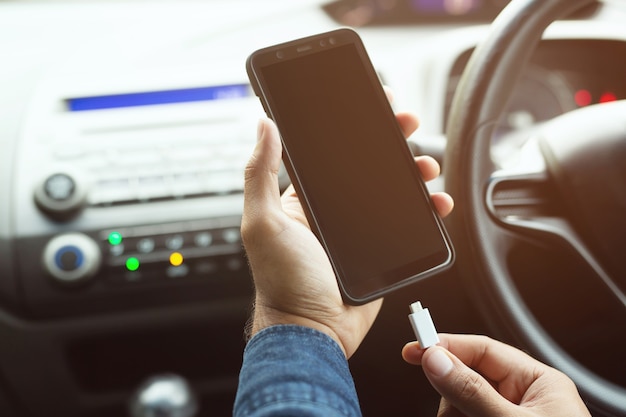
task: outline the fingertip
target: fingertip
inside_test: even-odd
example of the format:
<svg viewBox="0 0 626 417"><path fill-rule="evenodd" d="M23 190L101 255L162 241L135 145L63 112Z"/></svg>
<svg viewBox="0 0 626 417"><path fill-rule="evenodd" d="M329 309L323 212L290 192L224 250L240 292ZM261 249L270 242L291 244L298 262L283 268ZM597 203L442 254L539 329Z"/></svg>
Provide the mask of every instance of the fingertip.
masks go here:
<svg viewBox="0 0 626 417"><path fill-rule="evenodd" d="M415 341L414 342L410 342L405 345L402 350L402 354L403 360L408 363L414 365L420 365L424 351L420 346L419 342Z"/></svg>
<svg viewBox="0 0 626 417"><path fill-rule="evenodd" d="M390 87L386 86L388 85L383 85L383 88L386 96L389 102L392 103L394 102L394 96L393 92Z"/></svg>
<svg viewBox="0 0 626 417"><path fill-rule="evenodd" d="M415 158L415 161L419 169L422 176L425 181L429 181L435 179L440 175L441 171L439 163L432 157L427 155L420 155Z"/></svg>
<svg viewBox="0 0 626 417"><path fill-rule="evenodd" d="M272 135L277 128L272 120L266 117L264 117L259 119L257 127L257 142L261 142L270 139L275 135Z"/></svg>
<svg viewBox="0 0 626 417"><path fill-rule="evenodd" d="M422 366L425 372L428 376L432 376L436 378L442 378L450 374L454 367L454 363L449 352L444 348L437 346L433 346L425 351L422 358Z"/></svg>
<svg viewBox="0 0 626 417"><path fill-rule="evenodd" d="M257 144L253 152L253 159L260 159L262 164L268 162L272 170L275 168L276 163L275 159L280 158L279 155L282 150L277 129L273 121L268 118L260 118L257 127ZM270 160L265 159L266 155Z"/></svg>
<svg viewBox="0 0 626 417"><path fill-rule="evenodd" d="M396 118L406 139L410 136L418 129L419 125L419 121L418 117L414 114L409 112L400 112L396 114Z"/></svg>
<svg viewBox="0 0 626 417"><path fill-rule="evenodd" d="M246 166L244 177L244 214L250 214L255 212L258 207L268 203L274 204L279 198L278 171L280 167L281 145L277 130L273 122L270 119L264 118L259 120L257 130L257 143L253 152Z"/></svg>
<svg viewBox="0 0 626 417"><path fill-rule="evenodd" d="M431 194L431 198L435 207L437 211L441 217L445 217L449 215L452 211L454 207L454 201L450 195L444 192L440 192Z"/></svg>
<svg viewBox="0 0 626 417"><path fill-rule="evenodd" d="M262 118L258 120L257 129L257 142L261 141L264 135L266 124L267 126L267 118Z"/></svg>

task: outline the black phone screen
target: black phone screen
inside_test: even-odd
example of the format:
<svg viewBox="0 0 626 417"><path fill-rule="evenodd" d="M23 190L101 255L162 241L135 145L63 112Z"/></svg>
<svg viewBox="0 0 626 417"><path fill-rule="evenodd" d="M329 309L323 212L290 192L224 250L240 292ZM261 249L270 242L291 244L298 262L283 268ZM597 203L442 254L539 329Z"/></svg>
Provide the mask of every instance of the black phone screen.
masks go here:
<svg viewBox="0 0 626 417"><path fill-rule="evenodd" d="M363 65L361 52L353 42L316 50L312 53L284 58L257 68L267 104L281 134L285 151L286 164L292 165L292 180L299 185L299 195L309 207L309 220L329 254L343 289L352 298L363 298L444 263L450 259L450 252L410 151L374 71Z"/></svg>

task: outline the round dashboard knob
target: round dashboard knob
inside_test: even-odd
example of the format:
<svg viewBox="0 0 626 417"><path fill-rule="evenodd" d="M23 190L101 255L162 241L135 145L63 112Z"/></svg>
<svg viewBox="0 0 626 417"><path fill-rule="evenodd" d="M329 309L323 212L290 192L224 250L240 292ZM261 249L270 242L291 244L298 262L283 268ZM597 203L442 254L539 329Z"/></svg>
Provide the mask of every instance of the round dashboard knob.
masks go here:
<svg viewBox="0 0 626 417"><path fill-rule="evenodd" d="M78 180L79 176L74 173L64 170L65 171L56 172L45 177L35 189L35 200L39 207L45 211L54 215L69 214L74 212L81 207L84 203L86 192L84 184Z"/></svg>
<svg viewBox="0 0 626 417"><path fill-rule="evenodd" d="M43 261L44 267L49 274L59 282L65 284L76 284L88 281L92 277L96 274L100 267L102 255L96 242L86 235L77 233L71 233L58 236L50 240L46 246L43 253Z"/></svg>

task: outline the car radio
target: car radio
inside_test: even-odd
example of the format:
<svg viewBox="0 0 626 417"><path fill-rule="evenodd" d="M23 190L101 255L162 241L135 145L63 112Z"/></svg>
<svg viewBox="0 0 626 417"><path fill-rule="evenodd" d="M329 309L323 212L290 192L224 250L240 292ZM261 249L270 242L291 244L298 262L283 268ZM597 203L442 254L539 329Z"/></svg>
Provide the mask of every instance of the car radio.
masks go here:
<svg viewBox="0 0 626 417"><path fill-rule="evenodd" d="M235 297L250 297L251 285L239 235L245 165L253 149L260 108L247 83L234 76L208 79L203 75L187 76L184 83L179 81L165 82L166 78L126 75L122 78L108 77L109 81L95 87L87 78L50 76L38 85L23 118L29 122L21 127L14 156L14 190L10 208L14 220L12 264L17 273L15 282L6 281L0 291L14 308L31 317L45 317L125 309L201 300L222 300Z"/></svg>

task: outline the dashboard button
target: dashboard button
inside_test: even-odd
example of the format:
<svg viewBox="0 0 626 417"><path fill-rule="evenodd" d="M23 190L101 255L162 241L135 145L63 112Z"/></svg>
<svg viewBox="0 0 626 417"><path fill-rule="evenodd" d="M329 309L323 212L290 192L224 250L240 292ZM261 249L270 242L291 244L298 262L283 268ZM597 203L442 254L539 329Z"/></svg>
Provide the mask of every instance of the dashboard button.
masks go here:
<svg viewBox="0 0 626 417"><path fill-rule="evenodd" d="M44 182L43 186L45 194L52 200L61 201L68 200L74 194L76 187L74 180L68 175L60 173L58 174L54 174L48 177Z"/></svg>
<svg viewBox="0 0 626 417"><path fill-rule="evenodd" d="M223 231L222 236L225 242L232 244L237 243L241 240L240 234L240 230L237 228L231 228Z"/></svg>
<svg viewBox="0 0 626 417"><path fill-rule="evenodd" d="M149 253L153 251L155 247L155 241L151 238L143 238L138 241L136 246L137 250L141 253Z"/></svg>
<svg viewBox="0 0 626 417"><path fill-rule="evenodd" d="M170 278L179 278L187 276L189 272L189 270L188 266L184 265L174 266L169 266L166 271L166 275Z"/></svg>
<svg viewBox="0 0 626 417"><path fill-rule="evenodd" d="M72 233L57 236L50 240L46 246L43 253L43 268L58 282L64 284L75 284L89 281L98 271L101 263L101 254L100 249L94 240L84 234L76 233Z"/></svg>
<svg viewBox="0 0 626 417"><path fill-rule="evenodd" d="M35 189L34 197L38 206L49 215L53 217L61 217L65 215L72 214L84 205L87 185L79 179L83 176L64 169L45 176Z"/></svg>
<svg viewBox="0 0 626 417"><path fill-rule="evenodd" d="M60 270L67 271L73 271L77 269L82 265L83 261L83 254L81 250L75 246L64 246L59 249L56 254L55 259L55 263Z"/></svg>
<svg viewBox="0 0 626 417"><path fill-rule="evenodd" d="M112 256L121 256L124 252L124 243L112 246L109 247L109 251Z"/></svg>
<svg viewBox="0 0 626 417"><path fill-rule="evenodd" d="M201 233L197 233L194 237L194 242L196 246L201 247L206 247L210 246L213 240L213 238L210 232L199 232Z"/></svg>
<svg viewBox="0 0 626 417"><path fill-rule="evenodd" d="M174 236L170 236L165 239L165 247L171 250L177 250L182 248L184 243L184 239L182 235L172 235Z"/></svg>

